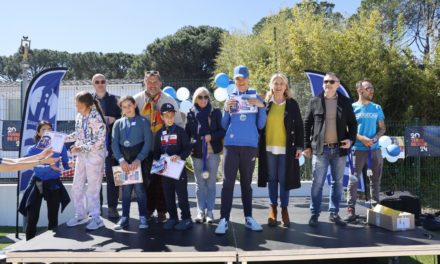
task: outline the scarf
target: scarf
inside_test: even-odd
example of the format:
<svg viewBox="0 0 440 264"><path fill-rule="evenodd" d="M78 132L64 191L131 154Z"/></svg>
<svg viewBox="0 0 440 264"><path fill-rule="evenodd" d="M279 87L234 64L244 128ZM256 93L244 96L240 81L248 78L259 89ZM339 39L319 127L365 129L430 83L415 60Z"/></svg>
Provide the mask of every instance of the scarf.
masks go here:
<svg viewBox="0 0 440 264"><path fill-rule="evenodd" d="M202 109L196 104L194 105L196 109L196 120L197 118L199 124L198 133L199 136L203 136L208 134L210 133L209 116L211 112L211 104L209 103L208 102L207 106Z"/></svg>
<svg viewBox="0 0 440 264"><path fill-rule="evenodd" d="M150 128L153 134L160 130L163 126L163 120L162 120L160 115L160 111L156 111L157 103L160 99L161 93L160 93L153 98L151 98L147 96L146 101L146 103L143 108L141 112L141 115L145 116L150 118Z"/></svg>

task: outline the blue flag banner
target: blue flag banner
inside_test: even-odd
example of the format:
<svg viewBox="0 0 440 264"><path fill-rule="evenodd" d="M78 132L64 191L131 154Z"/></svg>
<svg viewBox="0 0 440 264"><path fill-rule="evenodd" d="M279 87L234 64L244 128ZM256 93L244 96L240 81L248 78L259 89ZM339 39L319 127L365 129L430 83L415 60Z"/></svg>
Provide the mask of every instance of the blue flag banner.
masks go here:
<svg viewBox="0 0 440 264"><path fill-rule="evenodd" d="M22 126L19 157L26 155L28 148L35 144L34 139L38 123L42 120L46 120L52 123L54 131L57 131L57 122L58 99L60 83L64 76L68 68L53 68L51 69L47 69L41 72L33 78L26 92L22 122ZM28 170L24 171L21 171L19 178L19 190L21 191L25 189L32 175L32 170Z"/></svg>
<svg viewBox="0 0 440 264"><path fill-rule="evenodd" d="M323 92L323 81L326 74L321 72L310 70L306 70L305 73L309 80L311 89L312 96L317 96ZM351 173L349 162L347 157L346 165L343 180L343 186L346 190L348 184L348 180ZM343 83L341 82L338 88L338 92L347 97L352 98L348 90L345 88ZM360 175L358 185L358 191L365 192L364 178L363 175ZM328 185L331 185L332 178L330 168L328 168L328 173L326 178Z"/></svg>

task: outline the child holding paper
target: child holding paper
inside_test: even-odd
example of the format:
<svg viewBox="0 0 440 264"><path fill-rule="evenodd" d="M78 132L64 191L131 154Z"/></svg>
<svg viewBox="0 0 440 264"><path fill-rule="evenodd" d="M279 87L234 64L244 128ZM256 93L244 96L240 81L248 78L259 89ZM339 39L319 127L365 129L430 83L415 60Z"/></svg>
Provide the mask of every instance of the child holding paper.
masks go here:
<svg viewBox="0 0 440 264"><path fill-rule="evenodd" d="M145 118L140 116L135 100L132 96L125 96L119 100L119 106L122 110L123 117L117 120L114 124L112 134L112 150L115 157L118 161L123 171L127 172L135 170L141 167L143 181L147 180L147 168L146 159L151 148L152 135L149 124ZM134 188L136 195L139 212L139 228L144 229L148 228L146 213L146 205L147 201L146 192L143 183L122 185L122 207L123 211L122 216L114 228L115 230L119 230L128 226L129 222L129 216L131 200L131 194Z"/></svg>
<svg viewBox="0 0 440 264"><path fill-rule="evenodd" d="M67 137L66 142L70 142L74 141L76 143L70 148L71 154L77 154L75 169L75 173L72 186L72 193L76 215L67 222L67 227L72 227L83 224L88 222L86 230L95 230L104 227L104 223L100 216L100 204L99 195L104 172L104 163L107 152L105 142L107 130L104 115L97 100L95 100L90 92L82 91L75 96L77 114L75 122L75 131ZM89 222L88 212L92 216ZM87 210L86 207L86 198L87 200Z"/></svg>
<svg viewBox="0 0 440 264"><path fill-rule="evenodd" d="M58 214L60 206L60 203L62 212L70 201L69 196L60 179L61 171L59 162L52 165L48 164L44 164L34 167L34 173L26 189L20 204L19 211L25 216L26 224L25 226L26 240L32 239L36 234L36 227L38 222L42 200L44 198L47 204L48 230L51 230L58 226ZM42 152L48 146L40 141L46 131L52 131L52 123L43 120L39 122L36 131L35 140L36 144L28 149L26 156L36 155ZM69 169L67 149L63 146L61 153L54 152L53 157L61 157L61 161L64 169Z"/></svg>
<svg viewBox="0 0 440 264"><path fill-rule="evenodd" d="M166 103L161 106L161 116L165 126L158 131L155 139L154 156L154 160L157 161L164 155L169 155L171 162L176 162L180 160L184 160L189 156L191 149L191 145L187 134L184 129L178 126L174 123L174 119L176 110L173 105L169 103ZM186 230L192 227L193 223L191 217L188 198L187 183L187 176L184 168L178 180L167 177L162 177L162 182L167 210L170 216L166 223L163 224L163 229L168 230L174 229L177 230ZM179 207L181 211L181 221L178 221L178 216L176 204L176 195L177 193Z"/></svg>

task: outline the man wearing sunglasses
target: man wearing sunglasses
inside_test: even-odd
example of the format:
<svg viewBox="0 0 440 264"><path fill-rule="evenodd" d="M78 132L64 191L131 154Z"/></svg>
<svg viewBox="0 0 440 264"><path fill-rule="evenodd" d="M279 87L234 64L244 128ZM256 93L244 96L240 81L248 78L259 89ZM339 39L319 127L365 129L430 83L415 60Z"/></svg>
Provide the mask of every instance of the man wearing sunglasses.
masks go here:
<svg viewBox="0 0 440 264"><path fill-rule="evenodd" d="M374 94L374 88L370 80L364 79L356 83L356 89L359 97L358 101L352 104L358 125L357 139L353 146L354 154L354 178L350 178L348 185L347 199L348 203L346 222L350 222L356 220L355 207L357 196L357 189L359 178L364 166L367 165L367 176L370 182L370 198L373 204L379 201L380 186L383 161L380 148L378 144L378 139L385 134L386 127L384 121L384 115L381 106L372 102Z"/></svg>
<svg viewBox="0 0 440 264"><path fill-rule="evenodd" d="M306 114L304 121L305 135L305 146L304 155L309 158L313 153L312 164L312 170L313 178L311 192L311 202L310 207L312 216L309 221L309 226L316 227L318 224L318 219L321 212L322 190L326 177L329 165L331 170L332 180L330 193L329 210L330 213L329 220L339 226L344 226L347 224L339 217L339 205L342 194L342 181L345 169L346 157L352 144L356 140L357 128L357 124L350 99L337 92L340 82L336 74L330 72L325 75L323 83L323 92L309 101Z"/></svg>
<svg viewBox="0 0 440 264"><path fill-rule="evenodd" d="M177 110L174 119L175 124L183 128L184 128L184 124L176 102L174 98L161 91L162 85L162 80L159 71L151 70L145 72L144 79L144 84L145 90L135 95L134 98L142 116L146 118L150 123L150 127L154 140L157 132L163 127L164 123L160 114L160 110L163 104L169 103ZM157 211L157 222L166 222L166 208L164 195L160 176L154 174L149 177L150 182L147 187L147 217L150 219L155 211ZM153 160L153 155L148 155L148 167L151 167ZM151 143L152 147L154 147L154 142ZM152 154L153 149L151 151Z"/></svg>
<svg viewBox="0 0 440 264"><path fill-rule="evenodd" d="M107 127L106 147L107 147L108 154L105 161L105 170L107 186L108 217L114 219L120 218L117 209L119 192L119 188L115 186L112 166L118 164L114 159L111 147L111 133L114 122L121 117L121 110L118 105L119 98L112 94L108 93L107 88L107 82L105 76L99 73L92 76L92 84L95 90L94 98L98 100L105 116ZM101 189L101 206L102 204L102 187Z"/></svg>

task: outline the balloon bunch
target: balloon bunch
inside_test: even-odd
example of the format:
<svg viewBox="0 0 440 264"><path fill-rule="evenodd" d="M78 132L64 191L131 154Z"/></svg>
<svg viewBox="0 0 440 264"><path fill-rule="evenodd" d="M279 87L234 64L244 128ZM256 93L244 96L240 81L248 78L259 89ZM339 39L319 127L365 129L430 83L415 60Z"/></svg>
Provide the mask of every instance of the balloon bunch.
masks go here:
<svg viewBox="0 0 440 264"><path fill-rule="evenodd" d="M163 92L166 93L175 99L180 101L180 103L179 107L180 111L186 114L188 113L192 106L192 102L188 100L190 96L190 91L185 87L181 87L176 91L173 87L169 86L165 86L167 87L164 87Z"/></svg>
<svg viewBox="0 0 440 264"><path fill-rule="evenodd" d="M381 138L380 136L378 143L381 149L382 155L382 157L386 159L388 162L393 163L397 161L399 157L400 153L400 146L392 143L391 137L387 136L382 136Z"/></svg>
<svg viewBox="0 0 440 264"><path fill-rule="evenodd" d="M223 73L220 73L215 76L214 82L215 80L215 84L219 87L214 91L214 97L217 101L221 102L225 101L228 97L230 95L233 93L236 87L234 81L229 78L227 74Z"/></svg>

